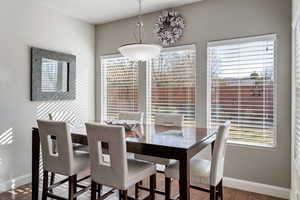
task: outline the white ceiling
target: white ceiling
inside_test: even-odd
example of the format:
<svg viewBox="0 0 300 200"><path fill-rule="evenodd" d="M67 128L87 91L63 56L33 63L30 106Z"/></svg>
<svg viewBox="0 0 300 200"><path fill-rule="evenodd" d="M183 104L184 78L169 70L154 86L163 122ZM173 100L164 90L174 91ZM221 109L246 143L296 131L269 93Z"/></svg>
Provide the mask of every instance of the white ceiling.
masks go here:
<svg viewBox="0 0 300 200"><path fill-rule="evenodd" d="M54 9L66 15L77 18L92 24L99 24L120 19L129 17L134 16L138 14L138 0L35 0L37 4L40 3L46 6ZM147 13L167 8L175 7L195 2L204 1L202 0L143 0L143 13Z"/></svg>

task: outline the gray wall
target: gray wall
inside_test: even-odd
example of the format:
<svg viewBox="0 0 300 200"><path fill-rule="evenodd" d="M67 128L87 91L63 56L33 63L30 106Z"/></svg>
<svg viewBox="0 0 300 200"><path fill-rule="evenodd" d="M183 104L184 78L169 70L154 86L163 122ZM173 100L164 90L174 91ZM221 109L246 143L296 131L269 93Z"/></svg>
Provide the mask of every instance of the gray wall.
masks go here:
<svg viewBox="0 0 300 200"><path fill-rule="evenodd" d="M56 13L56 11L31 3L31 1L7 0L1 1L0 12L0 117L0 191L10 186L14 180L18 183L22 183L30 181L31 165L31 128L37 118L45 118L49 112L58 111L74 111L77 116L83 120L94 120L94 95L95 37L95 30L94 26L70 18ZM30 46L38 47L73 54L77 56L77 97L75 101L41 102L30 102Z"/></svg>
<svg viewBox="0 0 300 200"><path fill-rule="evenodd" d="M195 43L197 46L197 73L199 90L197 96L197 102L201 102L197 108L198 126L206 126L206 104L207 100L206 89L206 44L208 41L272 33L276 33L278 37L278 131L278 143L276 149L270 149L254 148L235 146L230 146L227 152L225 175L229 177L284 187L290 187L290 71L291 65L290 58L291 54L290 50L291 36L291 0L207 0L202 3L197 3L181 7L177 9L185 18L187 25L183 38L177 45ZM132 32L135 28L136 18L130 18L97 26L96 29L96 58L97 80L100 76L99 72L100 62L99 57L102 55L117 53L117 48L121 45L135 41ZM160 13L154 13L144 16L145 32L145 42L157 43L152 34L152 29L155 18ZM99 106L101 102L99 97L100 85L98 80L96 87L96 105L97 119L99 119Z"/></svg>

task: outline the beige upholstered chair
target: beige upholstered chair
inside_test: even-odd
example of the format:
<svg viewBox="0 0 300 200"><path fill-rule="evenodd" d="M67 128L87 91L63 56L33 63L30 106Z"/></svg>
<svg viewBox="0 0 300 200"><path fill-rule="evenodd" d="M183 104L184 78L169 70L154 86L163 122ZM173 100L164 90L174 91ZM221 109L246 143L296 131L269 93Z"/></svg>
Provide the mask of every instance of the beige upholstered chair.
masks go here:
<svg viewBox="0 0 300 200"><path fill-rule="evenodd" d="M183 123L183 115L179 114L166 114L160 113L155 116L155 124L158 125L171 126L182 127Z"/></svg>
<svg viewBox="0 0 300 200"><path fill-rule="evenodd" d="M160 113L155 116L155 124L158 125L169 126L182 127L183 123L183 115L177 114L164 114ZM151 156L136 154L135 153L135 158L139 160L142 160L165 166L167 166L172 163L173 160L162 158ZM139 195L138 190L141 189L146 189L140 185L142 185L142 182L140 182L136 184L135 188L136 192L135 196L137 199ZM157 172L163 172L161 171L157 170L159 171ZM159 192L157 193L161 193L163 192Z"/></svg>
<svg viewBox="0 0 300 200"><path fill-rule="evenodd" d="M53 112L48 114L49 120L58 121L63 121L74 126L80 126L80 124L82 124L81 120L78 120L77 116L72 112L62 111L64 112ZM80 144L72 143L73 149L73 150L77 152L81 152L88 153L89 151L88 147L89 146ZM50 184L53 184L55 180L55 173L51 172L51 175ZM56 148L56 143L54 142L52 143L53 147L52 146L54 152Z"/></svg>
<svg viewBox="0 0 300 200"><path fill-rule="evenodd" d="M44 200L48 198L46 197L60 198L49 191L61 184L56 184L48 186L48 172L51 172L63 175L69 177L59 183L69 181L69 199L75 199L79 193L76 193L77 178L77 174L82 171L90 167L89 154L87 153L77 153L73 151L72 140L68 124L65 122L50 121L42 120L38 120L37 123L38 123L39 133L42 148L43 166L44 170L43 177L43 188L42 199ZM56 145L56 149L54 151L52 143L54 142L53 138L55 138ZM83 190L87 191L88 187Z"/></svg>
<svg viewBox="0 0 300 200"><path fill-rule="evenodd" d="M143 112L120 112L119 115L119 120L132 120L137 121L141 124L143 124L143 120L144 114Z"/></svg>
<svg viewBox="0 0 300 200"><path fill-rule="evenodd" d="M226 142L228 138L229 134L230 125L230 121L226 121L223 125L219 127L217 137L214 145L212 157L212 161L199 159L197 158L193 158L190 163L191 179L191 188L202 190L210 192L210 200L217 200L217 195L223 200L223 192L222 183L224 168L224 163L226 148ZM177 162L166 167L165 173L166 179L165 178L166 196L166 200L170 200L171 178L179 180L179 163ZM210 189L205 189L195 186L197 184L205 184L210 185Z"/></svg>
<svg viewBox="0 0 300 200"><path fill-rule="evenodd" d="M131 159L127 159L126 150L126 145L125 132L124 127L118 126L96 124L94 123L86 123L86 128L88 137L88 141L90 149L91 165L92 189L92 199L95 199L96 185L99 184L109 186L120 190L124 199L127 199L127 191L129 187L149 176L151 176L150 181L151 199L155 198L154 197L154 190L155 176L154 176L156 172L155 165L147 162L139 161ZM103 148L105 144L107 149L110 157L109 162L103 160Z"/></svg>

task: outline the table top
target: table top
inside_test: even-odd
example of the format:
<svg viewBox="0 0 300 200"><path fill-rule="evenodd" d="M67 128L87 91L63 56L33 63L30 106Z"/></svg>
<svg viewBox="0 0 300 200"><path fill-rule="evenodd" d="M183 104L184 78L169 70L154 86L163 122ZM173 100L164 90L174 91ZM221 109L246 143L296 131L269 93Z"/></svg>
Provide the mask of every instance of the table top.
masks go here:
<svg viewBox="0 0 300 200"><path fill-rule="evenodd" d="M179 159L187 157L190 158L195 155L203 149L214 141L216 137L217 131L216 129L204 128L180 127L165 126L159 125L148 124L146 125L140 125L135 128L131 131L126 131L126 138L127 150L128 152L141 154L179 160ZM76 127L72 126L70 130L72 134L72 141L79 144L88 145L87 133L84 126L80 127ZM38 128L33 127L33 134L38 133Z"/></svg>
<svg viewBox="0 0 300 200"><path fill-rule="evenodd" d="M181 127L167 126L148 124L146 125L140 125L130 131L126 131L126 137L127 143L138 143L154 145L184 149L188 149L197 144L202 142L211 137L216 135L217 131L216 129L204 128ZM72 135L77 135L86 136L86 131L84 127L75 127L71 128Z"/></svg>

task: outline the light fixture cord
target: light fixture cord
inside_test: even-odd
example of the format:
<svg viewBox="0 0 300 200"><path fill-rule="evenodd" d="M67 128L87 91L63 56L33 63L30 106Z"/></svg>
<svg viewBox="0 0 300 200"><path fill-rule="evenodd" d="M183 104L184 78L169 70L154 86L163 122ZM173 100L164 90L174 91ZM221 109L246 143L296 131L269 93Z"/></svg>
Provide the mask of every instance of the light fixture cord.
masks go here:
<svg viewBox="0 0 300 200"><path fill-rule="evenodd" d="M142 12L142 0L138 0L139 4L139 17L138 15L139 22L137 23L138 27L138 37L139 43L142 43L142 37L143 27Z"/></svg>

